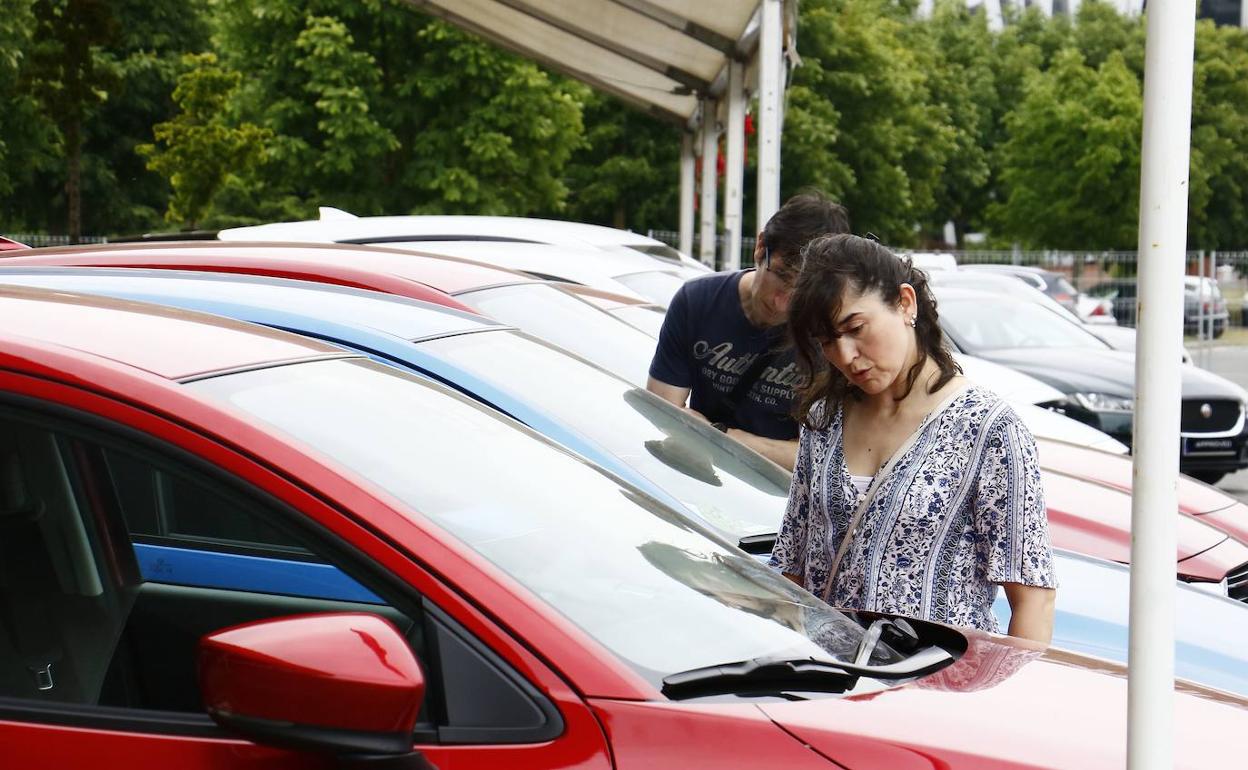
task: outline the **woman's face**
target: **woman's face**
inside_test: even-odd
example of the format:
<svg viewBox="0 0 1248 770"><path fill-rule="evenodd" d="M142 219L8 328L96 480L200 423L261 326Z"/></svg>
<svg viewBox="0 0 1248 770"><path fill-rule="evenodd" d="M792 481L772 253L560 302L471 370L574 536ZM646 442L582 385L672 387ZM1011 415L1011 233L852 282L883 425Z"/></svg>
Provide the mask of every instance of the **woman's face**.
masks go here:
<svg viewBox="0 0 1248 770"><path fill-rule="evenodd" d="M837 317L832 320L838 336L820 341L825 359L866 395L878 395L905 381L905 376L916 356L916 337L910 322L916 311L915 292L909 284L902 284L897 305L886 304L877 291L871 290L861 294L849 288L844 296Z"/></svg>

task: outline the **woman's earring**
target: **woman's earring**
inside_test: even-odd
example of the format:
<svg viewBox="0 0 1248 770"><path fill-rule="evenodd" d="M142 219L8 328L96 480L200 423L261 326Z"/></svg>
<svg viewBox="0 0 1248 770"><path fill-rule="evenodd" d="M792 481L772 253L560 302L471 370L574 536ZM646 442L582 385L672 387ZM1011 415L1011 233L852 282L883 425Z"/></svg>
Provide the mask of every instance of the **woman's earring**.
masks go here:
<svg viewBox="0 0 1248 770"><path fill-rule="evenodd" d="M912 316L909 320L909 324L912 328L916 327L917 320L917 316Z"/></svg>

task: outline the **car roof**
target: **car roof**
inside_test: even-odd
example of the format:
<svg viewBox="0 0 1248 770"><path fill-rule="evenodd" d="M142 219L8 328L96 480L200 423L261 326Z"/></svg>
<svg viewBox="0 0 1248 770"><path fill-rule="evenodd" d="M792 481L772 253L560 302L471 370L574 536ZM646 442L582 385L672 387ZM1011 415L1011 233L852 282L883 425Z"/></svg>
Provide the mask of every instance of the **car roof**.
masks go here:
<svg viewBox="0 0 1248 770"><path fill-rule="evenodd" d="M429 241L412 244L411 248L427 253L467 259L547 278L560 279L590 285L614 280L621 276L640 273L666 272L683 277L694 277L694 273L683 275L688 269L674 264L666 265L640 253L618 252L595 253L583 248L575 248L545 244L475 241ZM619 293L632 292L622 285Z"/></svg>
<svg viewBox="0 0 1248 770"><path fill-rule="evenodd" d="M491 286L538 282L532 276L473 261L444 256L425 255L406 250L350 245L294 243L229 243L206 241L192 241L179 243L135 243L37 249L0 260L0 264L26 265L55 264L145 267L170 267L218 271L259 272L270 275L337 282L357 287L388 291L469 311L467 306L444 295ZM393 281L378 282L381 275L416 285L398 286Z"/></svg>
<svg viewBox="0 0 1248 770"><path fill-rule="evenodd" d="M5 267L0 262L0 284L25 284L87 294L97 293L139 301L174 304L197 311L239 317L238 309L247 308L261 312L247 317L251 322L312 333L318 325L328 329L339 323L379 331L407 340L428 339L505 327L485 317L383 293L305 281L226 273L90 267Z"/></svg>
<svg viewBox="0 0 1248 770"><path fill-rule="evenodd" d="M503 216L429 215L358 217L340 212L333 216L316 220L274 223L225 229L217 233L221 240L277 240L356 241L374 238L433 238L453 240L464 238L498 238L537 243L549 243L600 248L617 245L654 245L662 242L630 231L583 223L548 219Z"/></svg>
<svg viewBox="0 0 1248 770"><path fill-rule="evenodd" d="M220 373L344 355L344 350L315 340L205 314L137 302L20 286L0 286L0 338L9 337L37 341L119 363L171 380L186 380Z"/></svg>
<svg viewBox="0 0 1248 770"><path fill-rule="evenodd" d="M992 270L1011 273L1027 273L1041 275L1061 275L1058 273L1038 266L988 263L972 263L962 265L962 267L978 270Z"/></svg>
<svg viewBox="0 0 1248 770"><path fill-rule="evenodd" d="M957 300L962 301L977 301L990 299L998 301L1010 302L1010 297L1002 297L1000 293L991 291L935 284L933 288L938 300L945 301Z"/></svg>
<svg viewBox="0 0 1248 770"><path fill-rule="evenodd" d="M959 270L941 271L930 275L930 282L935 287L940 287L942 293L951 289L958 289L998 294L1002 292L1015 297L1024 298L1028 301L1042 302L1043 293L1033 285L1012 276L983 271Z"/></svg>

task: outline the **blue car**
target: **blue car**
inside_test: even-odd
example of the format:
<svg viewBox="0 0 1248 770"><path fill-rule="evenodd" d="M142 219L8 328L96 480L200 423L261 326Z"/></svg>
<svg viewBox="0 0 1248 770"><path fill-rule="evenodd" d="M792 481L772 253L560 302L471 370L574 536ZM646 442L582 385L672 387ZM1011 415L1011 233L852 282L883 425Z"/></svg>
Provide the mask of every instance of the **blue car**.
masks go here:
<svg viewBox="0 0 1248 770"><path fill-rule="evenodd" d="M689 414L571 353L489 319L409 299L362 290L283 279L227 274L133 269L44 267L40 268L3 268L2 281L149 302L214 314L312 336L366 354L377 360L441 382L510 416L677 510L686 512L750 552L767 552L788 497L789 473Z"/></svg>
<svg viewBox="0 0 1248 770"><path fill-rule="evenodd" d="M145 301L213 313L310 335L368 354L378 360L445 383L504 412L612 472L664 504L695 517L759 556L766 552L782 515L789 475L663 401L566 352L489 320L410 300L351 289L277 279L203 273L60 267L0 269L0 283L31 285ZM240 590L256 590L368 603L379 600L333 567L312 561L290 560L290 550L299 548L279 533L247 531L226 502L180 499L177 479L159 478L152 485L157 510L161 499L177 500L182 521L156 515L136 547L144 576L182 584ZM1128 568L1059 550L1056 565L1061 581L1053 646L1125 663L1127 647ZM1248 661L1237 642L1248 635L1248 607L1182 583L1176 583L1178 622L1178 676L1248 696ZM1008 606L1002 597L995 609L1008 623ZM490 516L489 511L466 511L464 516ZM128 472L119 457L112 472Z"/></svg>

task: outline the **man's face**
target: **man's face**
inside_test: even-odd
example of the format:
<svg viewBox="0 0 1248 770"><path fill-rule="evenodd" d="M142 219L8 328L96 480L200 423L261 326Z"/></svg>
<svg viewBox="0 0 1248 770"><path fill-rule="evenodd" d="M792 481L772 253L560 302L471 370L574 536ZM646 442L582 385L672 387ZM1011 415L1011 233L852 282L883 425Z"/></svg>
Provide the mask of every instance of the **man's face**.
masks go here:
<svg viewBox="0 0 1248 770"><path fill-rule="evenodd" d="M762 257L757 263L756 277L751 290L751 297L756 317L770 327L782 324L786 321L788 307L793 291L797 270L789 267L782 255L764 250Z"/></svg>

